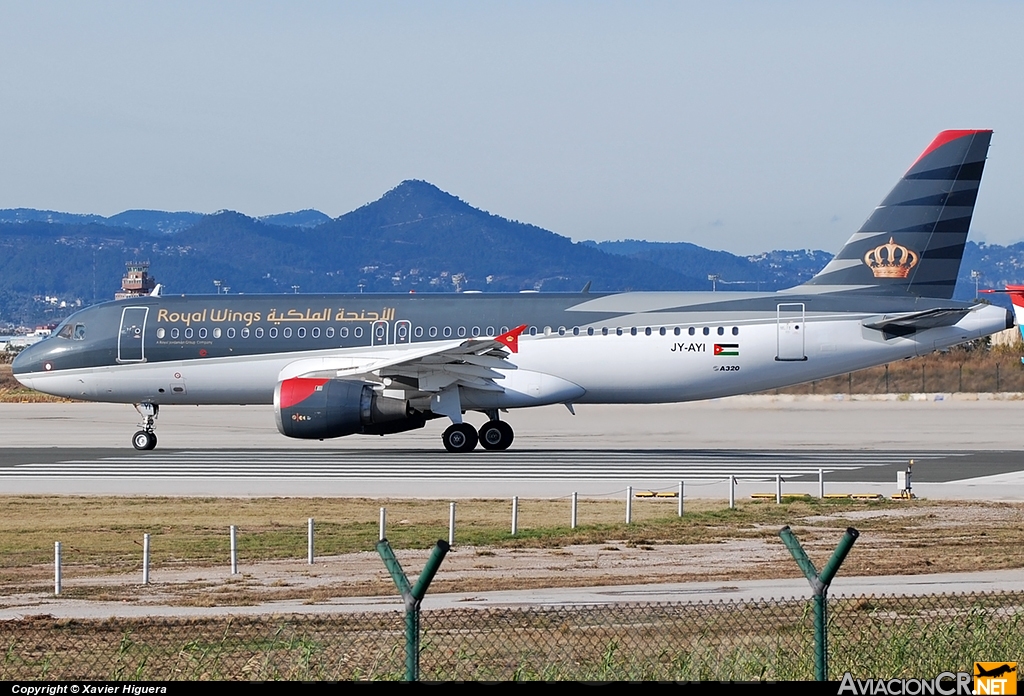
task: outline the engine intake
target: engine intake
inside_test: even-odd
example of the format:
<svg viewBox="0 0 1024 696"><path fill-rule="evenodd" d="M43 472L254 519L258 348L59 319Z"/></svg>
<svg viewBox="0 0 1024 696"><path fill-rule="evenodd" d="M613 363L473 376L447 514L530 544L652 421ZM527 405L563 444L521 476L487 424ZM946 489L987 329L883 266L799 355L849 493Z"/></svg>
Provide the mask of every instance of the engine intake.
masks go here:
<svg viewBox="0 0 1024 696"><path fill-rule="evenodd" d="M323 439L355 434L390 434L423 427L426 417L411 407L408 401L380 396L369 383L348 380L330 379L292 378L278 383L275 389L274 403L277 426L280 432L288 437L306 439Z"/></svg>

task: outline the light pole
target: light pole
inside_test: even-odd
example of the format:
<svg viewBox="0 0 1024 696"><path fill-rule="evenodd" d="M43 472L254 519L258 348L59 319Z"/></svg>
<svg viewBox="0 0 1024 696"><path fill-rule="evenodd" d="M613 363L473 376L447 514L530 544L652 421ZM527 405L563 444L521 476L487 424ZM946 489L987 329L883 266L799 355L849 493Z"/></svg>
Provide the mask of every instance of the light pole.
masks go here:
<svg viewBox="0 0 1024 696"><path fill-rule="evenodd" d="M298 285L292 285L291 288L293 289L293 293L297 295L300 288L300 286Z"/></svg>
<svg viewBox="0 0 1024 696"><path fill-rule="evenodd" d="M979 289L979 284L980 278L983 274L977 270L972 270L970 276L974 280L976 288L975 299L977 299L980 294Z"/></svg>
<svg viewBox="0 0 1024 696"><path fill-rule="evenodd" d="M213 280L213 284L214 284L216 288L216 292L218 295L221 293L221 289L222 281L220 280Z"/></svg>
<svg viewBox="0 0 1024 696"><path fill-rule="evenodd" d="M708 274L707 279L712 282L712 291L715 292L716 290L716 283L720 278L720 274Z"/></svg>

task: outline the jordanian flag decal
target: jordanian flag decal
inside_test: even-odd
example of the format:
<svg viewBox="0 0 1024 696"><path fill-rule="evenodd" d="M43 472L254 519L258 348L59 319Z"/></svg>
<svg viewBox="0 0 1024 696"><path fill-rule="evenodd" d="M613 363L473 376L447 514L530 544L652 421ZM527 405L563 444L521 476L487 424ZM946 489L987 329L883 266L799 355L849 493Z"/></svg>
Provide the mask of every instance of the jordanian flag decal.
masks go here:
<svg viewBox="0 0 1024 696"><path fill-rule="evenodd" d="M714 356L739 356L739 344L714 344Z"/></svg>

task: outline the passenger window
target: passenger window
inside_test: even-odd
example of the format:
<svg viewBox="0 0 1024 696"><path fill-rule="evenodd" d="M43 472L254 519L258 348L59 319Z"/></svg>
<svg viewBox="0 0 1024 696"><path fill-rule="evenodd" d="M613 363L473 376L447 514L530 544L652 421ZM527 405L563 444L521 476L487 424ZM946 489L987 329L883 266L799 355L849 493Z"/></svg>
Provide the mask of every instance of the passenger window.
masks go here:
<svg viewBox="0 0 1024 696"><path fill-rule="evenodd" d="M737 336L739 333L739 328L737 327L733 327L732 330L732 335Z"/></svg>
<svg viewBox="0 0 1024 696"><path fill-rule="evenodd" d="M724 327L718 327L717 332L719 336L724 335L725 332Z"/></svg>
<svg viewBox="0 0 1024 696"><path fill-rule="evenodd" d="M471 335L474 337L479 337L481 332L480 328L475 326L473 326L471 331Z"/></svg>
<svg viewBox="0 0 1024 696"><path fill-rule="evenodd" d="M245 339L249 338L250 334L250 329L247 327L243 327L241 330L241 338Z"/></svg>
<svg viewBox="0 0 1024 696"><path fill-rule="evenodd" d="M227 338L232 339L234 338L236 334L236 330L233 328L229 328L226 333L227 337Z"/></svg>
<svg viewBox="0 0 1024 696"><path fill-rule="evenodd" d="M339 329L339 337L343 338L347 338L349 333L349 331L347 327L343 327Z"/></svg>
<svg viewBox="0 0 1024 696"><path fill-rule="evenodd" d="M185 329L184 335L186 339L191 339L193 336L193 329L190 327Z"/></svg>
<svg viewBox="0 0 1024 696"><path fill-rule="evenodd" d="M693 336L695 333L695 328L693 327L689 327L688 330L688 335Z"/></svg>
<svg viewBox="0 0 1024 696"><path fill-rule="evenodd" d="M538 330L536 326L531 326L529 329L529 334L532 336L536 336L538 332Z"/></svg>
<svg viewBox="0 0 1024 696"><path fill-rule="evenodd" d="M502 326L500 329L500 333L503 334L507 333L510 329L506 326Z"/></svg>
<svg viewBox="0 0 1024 696"><path fill-rule="evenodd" d="M580 332L580 331L579 327L574 327L573 330L573 335L575 336L579 336Z"/></svg>
<svg viewBox="0 0 1024 696"><path fill-rule="evenodd" d="M311 331L311 337L315 339L320 337L321 332L319 327L314 327Z"/></svg>
<svg viewBox="0 0 1024 696"><path fill-rule="evenodd" d="M616 330L616 335L619 336L623 335L623 329L620 327L616 327L615 332Z"/></svg>
<svg viewBox="0 0 1024 696"><path fill-rule="evenodd" d="M674 330L674 334L675 336L679 336L681 334L681 330L680 327L675 327Z"/></svg>
<svg viewBox="0 0 1024 696"><path fill-rule="evenodd" d="M632 336L636 336L637 334L637 328L635 327L631 327L630 332L630 333Z"/></svg>
<svg viewBox="0 0 1024 696"><path fill-rule="evenodd" d="M451 337L452 333L452 331L451 327L444 327L443 332L444 337Z"/></svg>
<svg viewBox="0 0 1024 696"><path fill-rule="evenodd" d="M264 333L264 329L261 327L257 327L254 332L255 338L259 339L263 337Z"/></svg>
<svg viewBox="0 0 1024 696"><path fill-rule="evenodd" d="M156 335L158 339L163 339L165 336L165 329L161 327L161 328L157 329Z"/></svg>
<svg viewBox="0 0 1024 696"><path fill-rule="evenodd" d="M564 336L566 332L566 330L564 326L560 326L558 329L558 333L560 336Z"/></svg>
<svg viewBox="0 0 1024 696"><path fill-rule="evenodd" d="M353 331L353 336L356 338L361 338L363 333L363 331L362 327L356 327Z"/></svg>
<svg viewBox="0 0 1024 696"><path fill-rule="evenodd" d="M423 335L423 328L418 326L414 329L414 334L416 338L421 338Z"/></svg>
<svg viewBox="0 0 1024 696"><path fill-rule="evenodd" d="M459 327L458 328L458 336L461 337L465 337L466 335L466 328L461 326Z"/></svg>
<svg viewBox="0 0 1024 696"><path fill-rule="evenodd" d="M608 334L608 327L602 327L602 334L603 336L607 336Z"/></svg>
<svg viewBox="0 0 1024 696"><path fill-rule="evenodd" d="M437 328L435 327L430 327L428 333L430 338L431 337L432 338L437 336Z"/></svg>
<svg viewBox="0 0 1024 696"><path fill-rule="evenodd" d="M171 338L176 340L179 336L179 329L177 328L172 328L171 331Z"/></svg>
<svg viewBox="0 0 1024 696"><path fill-rule="evenodd" d="M297 339L298 338L305 338L306 334L306 330L305 327L299 327L296 332Z"/></svg>
<svg viewBox="0 0 1024 696"><path fill-rule="evenodd" d="M291 327L285 327L282 331L282 337L288 339L286 338L291 338L292 334L292 330Z"/></svg>
<svg viewBox="0 0 1024 696"><path fill-rule="evenodd" d="M222 330L218 327L213 330L213 336L216 340L217 339L221 338L222 332Z"/></svg>
<svg viewBox="0 0 1024 696"><path fill-rule="evenodd" d="M275 327L271 327L269 330L269 337L272 339L276 339L278 335L278 329Z"/></svg>
<svg viewBox="0 0 1024 696"><path fill-rule="evenodd" d="M326 330L326 337L329 338L333 338L335 334L335 330L334 327L328 327Z"/></svg>
<svg viewBox="0 0 1024 696"><path fill-rule="evenodd" d="M486 335L489 336L495 336L494 329L494 327L490 326L489 325L486 329Z"/></svg>
<svg viewBox="0 0 1024 696"><path fill-rule="evenodd" d="M594 334L594 328L592 327L588 327L587 332L588 336L593 336Z"/></svg>
<svg viewBox="0 0 1024 696"><path fill-rule="evenodd" d="M706 335L710 335L710 328L708 327L704 327L703 330L703 335L708 336Z"/></svg>
<svg viewBox="0 0 1024 696"><path fill-rule="evenodd" d="M198 336L201 339L205 339L207 336L207 328L203 327L199 329Z"/></svg>
<svg viewBox="0 0 1024 696"><path fill-rule="evenodd" d="M652 331L651 327L646 327L645 330L645 334L646 336L650 336L652 335Z"/></svg>

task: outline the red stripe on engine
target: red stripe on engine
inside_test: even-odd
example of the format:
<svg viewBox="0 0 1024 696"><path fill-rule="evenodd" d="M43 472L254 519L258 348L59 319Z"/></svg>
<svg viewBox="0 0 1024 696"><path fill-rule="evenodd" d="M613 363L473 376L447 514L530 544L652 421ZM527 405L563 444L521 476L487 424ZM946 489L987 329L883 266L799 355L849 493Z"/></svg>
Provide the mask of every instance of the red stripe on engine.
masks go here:
<svg viewBox="0 0 1024 696"><path fill-rule="evenodd" d="M289 408L303 401L316 391L316 388L324 384L330 380L327 379L292 378L281 383L280 390L279 408Z"/></svg>

